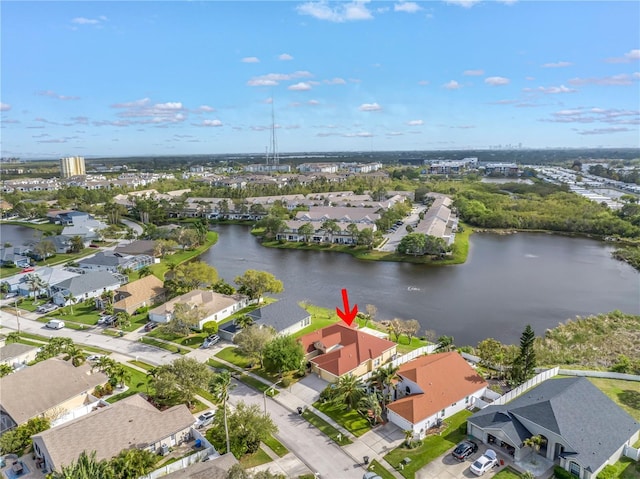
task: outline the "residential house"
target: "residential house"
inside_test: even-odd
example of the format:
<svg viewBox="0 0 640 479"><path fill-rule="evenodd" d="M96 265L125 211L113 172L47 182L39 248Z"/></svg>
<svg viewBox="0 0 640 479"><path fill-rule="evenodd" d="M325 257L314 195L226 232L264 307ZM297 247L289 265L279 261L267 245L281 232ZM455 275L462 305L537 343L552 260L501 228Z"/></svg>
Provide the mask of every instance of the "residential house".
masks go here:
<svg viewBox="0 0 640 479"><path fill-rule="evenodd" d="M448 245L453 244L458 225L458 219L451 209L452 199L443 195L438 195L433 202L425 214L424 217L418 224L414 231L444 239Z"/></svg>
<svg viewBox="0 0 640 479"><path fill-rule="evenodd" d="M75 276L55 284L51 286L52 298L54 303L60 306L64 306L70 303L69 295L74 298L76 302L80 302L90 298L96 298L108 291L114 291L127 282L128 278L124 275L102 271L95 271Z"/></svg>
<svg viewBox="0 0 640 479"><path fill-rule="evenodd" d="M127 284L115 290L113 309L115 313L122 311L132 315L139 308L156 304L161 302L165 299L166 290L163 286L163 281L153 275L149 275Z"/></svg>
<svg viewBox="0 0 640 479"><path fill-rule="evenodd" d="M93 219L82 217L76 217L72 225L65 226L61 234L70 237L79 236L87 241L99 240L102 238L101 231L107 228L107 225L100 221Z"/></svg>
<svg viewBox="0 0 640 479"><path fill-rule="evenodd" d="M91 393L96 386L105 384L108 378L103 372L91 371L91 366L87 364L76 367L69 361L52 358L22 369L0 379L0 433L22 424L35 417L47 417L53 419L62 415L69 411L91 402Z"/></svg>
<svg viewBox="0 0 640 479"><path fill-rule="evenodd" d="M22 247L17 247L11 246L9 247L0 247L0 266L15 267L23 268L30 265L30 259L27 255L27 251Z"/></svg>
<svg viewBox="0 0 640 479"><path fill-rule="evenodd" d="M251 303L248 297L241 295L236 295L228 296L208 290L198 290L198 289L179 296L149 311L149 320L160 323L167 323L172 319L176 304L187 304L193 307L197 307L204 311L204 316L199 322L198 329L202 329L204 324L211 321L220 322Z"/></svg>
<svg viewBox="0 0 640 479"><path fill-rule="evenodd" d="M232 453L227 453L212 459L193 464L184 469L173 472L163 476L163 479L228 479L228 472L234 465L239 463Z"/></svg>
<svg viewBox="0 0 640 479"><path fill-rule="evenodd" d="M180 444L190 437L194 419L186 405L182 404L160 411L138 394L127 398L56 427L37 434L32 437L35 454L43 464L43 470L48 473L73 463L83 451L95 451L97 460L110 459L126 449L135 448L158 452L163 446L172 447Z"/></svg>
<svg viewBox="0 0 640 479"><path fill-rule="evenodd" d="M128 269L134 270L138 270L145 266L152 265L154 261L153 257L145 255L139 255L133 256L111 251L99 252L92 256L78 261L78 267L94 271L106 271L114 273L124 271Z"/></svg>
<svg viewBox="0 0 640 479"><path fill-rule="evenodd" d="M456 352L448 352L419 357L400 366L398 375L401 379L396 385L396 400L387 406L388 420L404 430L412 430L416 438L423 438L429 428L436 426L443 420L464 409L472 407L476 399L482 397L488 385L486 381Z"/></svg>
<svg viewBox="0 0 640 479"><path fill-rule="evenodd" d="M472 415L467 422L467 433L496 448L503 448L512 453L516 460L521 460L534 451L523 444L526 439L538 435L545 441L539 453L551 461L559 461L559 465L576 477L582 479L595 479L606 465L615 463L623 454L625 445L633 445L639 438L640 424L583 376L548 380L533 388L504 405L490 405Z"/></svg>
<svg viewBox="0 0 640 479"><path fill-rule="evenodd" d="M121 244L114 249L114 252L119 253L125 255L144 255L153 257L156 256L155 249L156 241L152 240L137 240L127 244Z"/></svg>
<svg viewBox="0 0 640 479"><path fill-rule="evenodd" d="M73 225L77 223L81 223L86 221L92 219L92 217L89 213L71 210L52 210L47 213L50 222L67 226Z"/></svg>
<svg viewBox="0 0 640 479"><path fill-rule="evenodd" d="M35 360L38 351L37 347L19 343L13 343L5 344L3 340L0 344L0 364L5 364L15 369L21 368L28 363Z"/></svg>
<svg viewBox="0 0 640 479"><path fill-rule="evenodd" d="M40 277L45 285L41 290L36 292L39 295L50 295L50 287L65 280L79 276L79 273L70 270L46 266L44 267L36 267L34 271L28 274L17 276L18 280L14 287L10 282L11 291L17 291L20 296L33 296L34 293L27 281L30 275L35 275ZM13 278L9 278L9 280L15 280L15 275Z"/></svg>
<svg viewBox="0 0 640 479"><path fill-rule="evenodd" d="M311 223L314 228L313 234L308 237L298 232L303 225L311 222L298 220L287 220L285 223L285 229L276 235L276 239L281 240L300 242L307 241L317 243L357 244L357 235L352 234L349 230L349 225L354 225L358 233L367 228L371 229L375 231L375 225L364 223L356 223L340 221L335 223L339 231L331 233L323 229L321 223Z"/></svg>
<svg viewBox="0 0 640 479"><path fill-rule="evenodd" d="M363 208L316 206L318 207L310 207L309 211L301 211L296 214L296 220L315 223L322 223L328 220L334 220L339 222L354 223L362 223L367 224L375 230L375 221L379 219L380 215L376 213L374 209L370 208Z"/></svg>
<svg viewBox="0 0 640 479"><path fill-rule="evenodd" d="M273 327L279 335L288 335L292 334L311 324L311 314L301 307L296 301L288 299L282 299L275 302L252 311L247 314L256 324Z"/></svg>
<svg viewBox="0 0 640 479"><path fill-rule="evenodd" d="M396 353L396 343L361 330L355 329L341 323L337 323L305 335L299 338L305 353L305 358L311 363L311 371L326 381L335 382L343 375L350 374L359 377L379 367L389 361Z"/></svg>

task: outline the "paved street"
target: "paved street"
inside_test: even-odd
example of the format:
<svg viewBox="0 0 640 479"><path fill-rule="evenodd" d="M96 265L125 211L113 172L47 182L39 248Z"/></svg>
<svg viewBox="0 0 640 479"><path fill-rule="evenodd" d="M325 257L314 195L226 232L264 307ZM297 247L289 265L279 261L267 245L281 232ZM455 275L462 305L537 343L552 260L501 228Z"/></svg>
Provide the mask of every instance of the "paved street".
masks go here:
<svg viewBox="0 0 640 479"><path fill-rule="evenodd" d="M406 226L417 222L420 220L419 216L420 212L426 211L428 209L424 206L414 206L414 207L409 215L403 219L404 224L398 227L396 231L391 233L383 232L384 236L388 238L388 240L383 246L379 248L380 251L391 252L395 251L403 237L408 234Z"/></svg>

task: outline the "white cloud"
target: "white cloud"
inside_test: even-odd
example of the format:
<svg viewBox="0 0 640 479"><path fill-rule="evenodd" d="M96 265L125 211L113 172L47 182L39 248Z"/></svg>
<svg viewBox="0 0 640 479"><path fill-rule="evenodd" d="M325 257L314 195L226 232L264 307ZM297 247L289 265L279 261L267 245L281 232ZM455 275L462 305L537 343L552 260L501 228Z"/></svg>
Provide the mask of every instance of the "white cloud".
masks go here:
<svg viewBox="0 0 640 479"><path fill-rule="evenodd" d="M399 3L394 4L394 11L399 12L411 13L415 13L423 9L417 3L409 1L402 1Z"/></svg>
<svg viewBox="0 0 640 479"><path fill-rule="evenodd" d="M480 2L480 0L445 0L448 4L460 6L466 8L470 8L474 6L476 4Z"/></svg>
<svg viewBox="0 0 640 479"><path fill-rule="evenodd" d="M427 80L422 80L418 81L418 84L422 86L424 86L429 85L429 81Z"/></svg>
<svg viewBox="0 0 640 479"><path fill-rule="evenodd" d="M405 122L410 126L420 126L424 124L424 121L422 120L412 120Z"/></svg>
<svg viewBox="0 0 640 479"><path fill-rule="evenodd" d="M313 76L310 72L306 71L297 71L289 74L273 73L268 74L254 77L247 82L247 85L252 86L274 86L278 85L280 81L287 81L296 79L301 78L308 78Z"/></svg>
<svg viewBox="0 0 640 479"><path fill-rule="evenodd" d="M323 0L315 2L307 2L296 7L299 14L311 16L319 20L323 20L340 23L348 21L370 20L374 17L371 12L366 6L367 0L358 0L346 3L341 3L333 7L329 6L327 1Z"/></svg>
<svg viewBox="0 0 640 479"><path fill-rule="evenodd" d="M478 69L474 70L465 70L463 73L463 75L468 76L480 76L484 75L484 70Z"/></svg>
<svg viewBox="0 0 640 479"><path fill-rule="evenodd" d="M97 19L92 19L84 17L77 17L72 19L71 22L75 24L82 25L96 25L102 23L100 22L106 20L106 17L102 16Z"/></svg>
<svg viewBox="0 0 640 479"><path fill-rule="evenodd" d="M373 134L369 132L363 131L364 132L350 133L346 133L341 136L349 138L360 137L371 137L375 136Z"/></svg>
<svg viewBox="0 0 640 479"><path fill-rule="evenodd" d="M8 111L12 108L10 104L0 102L0 111Z"/></svg>
<svg viewBox="0 0 640 479"><path fill-rule="evenodd" d="M574 78L569 80L568 83L575 86L592 84L593 85L612 85L623 86L632 85L634 81L640 79L640 76L637 72L630 75L628 74L621 74L608 77L594 78Z"/></svg>
<svg viewBox="0 0 640 479"><path fill-rule="evenodd" d="M563 85L558 86L544 87L539 87L534 91L538 91L544 94L552 94L569 93L573 93L577 91L577 90L569 88ZM523 89L527 91L532 89Z"/></svg>
<svg viewBox="0 0 640 479"><path fill-rule="evenodd" d="M201 126L208 127L219 127L223 126L223 124L220 120L216 119L214 120L203 120L201 124Z"/></svg>
<svg viewBox="0 0 640 479"><path fill-rule="evenodd" d="M342 78L337 77L330 80L324 80L324 83L332 85L345 84L346 84L346 80L345 80Z"/></svg>
<svg viewBox="0 0 640 479"><path fill-rule="evenodd" d="M624 127L609 127L605 128L600 128L589 130L584 130L578 131L578 134L583 135L593 135L608 134L622 132L631 131L635 131L635 129Z"/></svg>
<svg viewBox="0 0 640 479"><path fill-rule="evenodd" d="M457 81L453 80L451 80L443 85L444 88L450 90L455 90L461 88L461 86Z"/></svg>
<svg viewBox="0 0 640 479"><path fill-rule="evenodd" d="M246 63L259 63L260 61L257 57L253 56L251 57L245 57L241 59L241 62Z"/></svg>
<svg viewBox="0 0 640 479"><path fill-rule="evenodd" d="M285 53L278 55L278 59L282 61L288 61L293 60L294 57L289 54Z"/></svg>
<svg viewBox="0 0 640 479"><path fill-rule="evenodd" d="M195 111L208 112L214 112L215 110L214 108L207 105L202 105Z"/></svg>
<svg viewBox="0 0 640 479"><path fill-rule="evenodd" d="M311 89L312 88L310 84L306 82L300 82L295 84L288 87L288 90L297 91L307 91Z"/></svg>
<svg viewBox="0 0 640 479"><path fill-rule="evenodd" d="M147 105L150 101L150 99L148 98L142 98L144 99L136 100L131 102L119 103L111 105L112 108L128 108L139 107Z"/></svg>
<svg viewBox="0 0 640 479"><path fill-rule="evenodd" d="M640 49L634 49L626 53L621 57L606 58L608 59L604 60L609 63L629 63L635 61L640 60Z"/></svg>
<svg viewBox="0 0 640 479"><path fill-rule="evenodd" d="M640 110L604 109L602 108L592 107L590 108L580 108L560 110L554 113L551 119L541 120L544 121L562 123L603 123L617 125L640 125Z"/></svg>
<svg viewBox="0 0 640 479"><path fill-rule="evenodd" d="M157 125L169 123L176 123L184 121L186 117L184 113L186 109L181 102L170 102L151 104L150 98L144 98L136 101L115 104L111 105L112 108L121 109L117 116L124 118L141 118L140 120L136 120L135 123L142 124L155 124Z"/></svg>
<svg viewBox="0 0 640 479"><path fill-rule="evenodd" d="M265 98L264 103L268 104L272 104L273 103L273 99L274 98L270 97L266 99Z"/></svg>
<svg viewBox="0 0 640 479"><path fill-rule="evenodd" d="M359 108L360 111L380 111L382 108L379 104L374 102L375 103L366 103L362 104Z"/></svg>
<svg viewBox="0 0 640 479"><path fill-rule="evenodd" d="M309 100L307 103L310 105L315 106L320 104L321 103L317 100Z"/></svg>
<svg viewBox="0 0 640 479"><path fill-rule="evenodd" d="M67 96L58 94L50 90L46 90L44 91L40 91L36 93L37 95L44 96L61 100L65 101L72 100L79 100L80 98L76 96Z"/></svg>
<svg viewBox="0 0 640 479"><path fill-rule="evenodd" d="M495 76L493 77L489 77L484 80L486 84L493 86L498 86L507 85L510 81L509 79L504 77Z"/></svg>
<svg viewBox="0 0 640 479"><path fill-rule="evenodd" d="M556 62L546 63L542 65L542 68L559 68L568 67L573 65L573 63L565 61L560 61Z"/></svg>

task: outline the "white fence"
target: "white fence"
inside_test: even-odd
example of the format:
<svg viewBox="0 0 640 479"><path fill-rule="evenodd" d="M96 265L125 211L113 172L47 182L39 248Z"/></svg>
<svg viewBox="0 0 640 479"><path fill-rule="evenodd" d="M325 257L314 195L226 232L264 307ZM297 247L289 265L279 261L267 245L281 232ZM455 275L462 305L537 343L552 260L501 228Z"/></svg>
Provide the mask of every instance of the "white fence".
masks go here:
<svg viewBox="0 0 640 479"><path fill-rule="evenodd" d="M640 381L640 375L636 375L603 371L577 370L572 370L560 369L558 374L576 376L593 377L615 379L625 380L632 381Z"/></svg>
<svg viewBox="0 0 640 479"><path fill-rule="evenodd" d="M107 402L88 394L88 400L93 401L88 404L64 413L64 414L51 421L51 427L55 427L85 415L100 407L107 407L111 405Z"/></svg>
<svg viewBox="0 0 640 479"><path fill-rule="evenodd" d="M628 445L625 445L623 453L623 455L632 459L636 461L640 461L640 450Z"/></svg>
<svg viewBox="0 0 640 479"><path fill-rule="evenodd" d="M531 379L500 397L495 400L492 404L495 405L503 405L520 395L529 389L558 374L560 368L556 367L542 372L538 374Z"/></svg>
<svg viewBox="0 0 640 479"><path fill-rule="evenodd" d="M388 364L390 364L395 367L405 363L423 355L433 353L436 349L438 345L430 345L421 347L401 356L397 357L390 362L382 367L388 367ZM372 376L375 371L371 371L360 377L365 382Z"/></svg>

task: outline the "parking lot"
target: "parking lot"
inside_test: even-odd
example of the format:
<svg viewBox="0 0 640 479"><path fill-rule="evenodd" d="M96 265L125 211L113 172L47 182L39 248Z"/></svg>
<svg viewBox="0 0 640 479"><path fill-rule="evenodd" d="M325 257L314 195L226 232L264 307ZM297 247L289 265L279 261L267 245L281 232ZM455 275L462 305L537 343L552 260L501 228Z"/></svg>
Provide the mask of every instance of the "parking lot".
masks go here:
<svg viewBox="0 0 640 479"><path fill-rule="evenodd" d="M378 250L387 252L391 252L395 251L402 238L408 234L406 227L408 225L413 225L420 221L419 214L427 209L425 206L419 205L421 206L414 206L410 214L402 220L403 224L395 226L395 231L388 232L384 232L384 236L389 240Z"/></svg>

